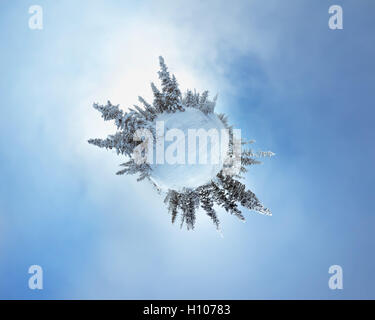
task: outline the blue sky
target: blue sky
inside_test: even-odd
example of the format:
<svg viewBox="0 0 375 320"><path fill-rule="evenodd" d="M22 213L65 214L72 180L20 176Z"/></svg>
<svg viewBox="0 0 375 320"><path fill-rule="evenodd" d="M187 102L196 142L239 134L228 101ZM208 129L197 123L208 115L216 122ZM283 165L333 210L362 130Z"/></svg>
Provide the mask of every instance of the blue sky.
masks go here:
<svg viewBox="0 0 375 320"><path fill-rule="evenodd" d="M320 299L375 298L374 218L373 197L375 151L373 122L375 54L373 13L375 9L374 1L296 1L253 1L160 2L92 1L3 1L0 12L1 67L0 170L0 299L263 299ZM105 103L107 99L126 108L137 102L138 95L151 96L149 82L157 80L158 55L163 55L182 88L209 89L212 94L219 93L217 110L228 114L230 120L247 138L256 140L255 148L275 151L277 156L250 170L245 182L273 212L272 218L245 211L245 224L219 209L224 236L220 237L207 217L199 214L195 232L187 231L171 224L161 197L145 182L138 184L132 176L115 176L121 157L86 144L89 137L103 137L115 130L90 106L94 102ZM333 31L328 28L328 9L331 4L341 4L344 11L344 29ZM44 272L44 290L28 289L28 267L34 264L42 265ZM342 266L344 274L344 289L332 291L328 287L328 267L335 264ZM33 3L43 6L44 30L30 30L28 9Z"/></svg>

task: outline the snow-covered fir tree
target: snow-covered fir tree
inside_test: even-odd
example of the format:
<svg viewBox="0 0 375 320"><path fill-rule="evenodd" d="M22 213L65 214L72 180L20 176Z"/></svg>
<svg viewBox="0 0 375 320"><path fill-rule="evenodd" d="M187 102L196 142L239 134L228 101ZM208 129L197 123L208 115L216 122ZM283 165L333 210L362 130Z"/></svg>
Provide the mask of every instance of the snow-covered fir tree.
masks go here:
<svg viewBox="0 0 375 320"><path fill-rule="evenodd" d="M221 207L241 220L245 220L239 206L267 215L271 215L270 211L262 205L254 193L246 189L245 185L238 180L242 178L238 173L229 174L225 169L220 170L215 177L206 183L196 187L170 188L166 190L161 188L153 177L154 169L147 163L138 163L134 159L134 150L143 141L134 138L138 129L149 129L155 140L155 121L160 115L182 113L195 109L206 115L215 115L223 127L229 130L229 138L228 159L239 157L240 161L240 173L246 173L246 167L260 163L259 158L274 156L272 152L254 152L250 149L245 149L236 154L234 147L235 138L233 134L233 128L228 123L227 117L223 114L215 114L215 108L217 96L213 99L209 100L209 92L205 91L201 94L195 91L188 90L182 95L175 76L170 74L163 58L159 56L160 68L158 74L161 84L161 91L151 82L154 99L151 105L141 97L137 97L142 107L136 105L127 112L120 109L118 105L113 105L109 100L106 105L93 104L94 108L99 111L105 121L114 120L118 131L104 139L90 139L88 142L101 148L112 149L116 150L117 154L128 157L128 161L122 164L122 169L116 174L138 174L138 180L148 179L160 192L165 192L166 196L164 201L171 216L173 224L180 213L181 225L185 224L188 229L193 229L195 224L197 211L200 206L212 220L218 229L220 224L215 207ZM241 145L250 144L254 141L240 141Z"/></svg>

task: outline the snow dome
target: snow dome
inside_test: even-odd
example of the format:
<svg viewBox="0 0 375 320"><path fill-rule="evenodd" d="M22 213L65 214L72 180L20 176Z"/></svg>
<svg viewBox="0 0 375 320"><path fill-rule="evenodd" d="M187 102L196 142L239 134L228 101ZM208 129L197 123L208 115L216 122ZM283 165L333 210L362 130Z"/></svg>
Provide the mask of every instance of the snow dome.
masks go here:
<svg viewBox="0 0 375 320"><path fill-rule="evenodd" d="M155 122L163 123L164 129L159 138L164 140L164 153L166 158L171 157L171 152L176 153L183 149L182 158L178 159L177 155L172 157L171 161L164 160L164 164L160 164L154 163L151 167L150 177L161 189L165 190L172 189L177 191L181 191L185 188L195 188L208 183L222 170L224 159L220 156L221 144L221 136L226 128L220 119L213 113L209 114L205 114L198 109L190 108L183 112L171 113L164 113L156 117ZM184 135L179 137L174 137L173 141L166 141L166 134L171 132L177 129ZM194 138L196 143L191 143ZM156 154L156 143L154 150ZM200 138L198 133L201 133ZM195 155L192 159L192 154Z"/></svg>

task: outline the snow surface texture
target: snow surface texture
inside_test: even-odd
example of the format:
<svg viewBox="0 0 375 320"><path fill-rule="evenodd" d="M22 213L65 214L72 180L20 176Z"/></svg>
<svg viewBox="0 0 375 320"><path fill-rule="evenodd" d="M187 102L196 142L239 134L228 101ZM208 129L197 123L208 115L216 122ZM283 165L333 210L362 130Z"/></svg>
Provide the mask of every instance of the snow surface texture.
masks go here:
<svg viewBox="0 0 375 320"><path fill-rule="evenodd" d="M205 114L198 109L190 108L182 112L178 112L170 114L166 113L160 114L154 121L164 121L164 135L159 138L164 140L164 151L166 151L171 144L176 144L185 150L185 164L168 164L170 163L158 164L154 163L151 167L152 171L150 177L162 190L166 191L169 189L181 191L185 188L189 188L194 189L211 181L221 170L223 166L223 160L219 155L219 162L215 165L211 157L211 150L220 150L221 136L221 130L226 128L215 113ZM188 129L203 129L208 132L211 129L216 129L219 134L219 140L211 140L208 136L207 143L207 150L201 149L206 146L197 139L196 148L197 161L193 164L188 163ZM165 135L169 129L180 129L184 134L185 140L175 138L172 142L165 141ZM207 164L200 164L198 155L207 153ZM154 154L156 153L154 145Z"/></svg>

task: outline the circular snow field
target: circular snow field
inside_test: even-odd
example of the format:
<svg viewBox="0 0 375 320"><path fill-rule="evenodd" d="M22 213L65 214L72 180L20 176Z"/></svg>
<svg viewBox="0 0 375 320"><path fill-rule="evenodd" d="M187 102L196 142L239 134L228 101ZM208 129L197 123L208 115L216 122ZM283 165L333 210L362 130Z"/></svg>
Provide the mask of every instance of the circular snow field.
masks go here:
<svg viewBox="0 0 375 320"><path fill-rule="evenodd" d="M151 178L161 189L166 190L170 189L180 191L184 188L194 189L211 181L219 173L223 166L223 160L220 153L221 147L221 141L224 133L222 131L225 127L221 120L214 113L206 114L197 109L191 108L186 108L185 112L167 113L160 114L154 121L154 125L160 130L156 130L159 143L154 144L154 156L151 174ZM162 165L160 159L165 159ZM203 143L205 139L208 143ZM195 147L193 142L195 140Z"/></svg>

